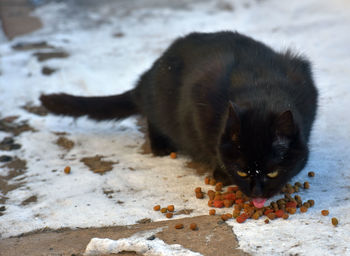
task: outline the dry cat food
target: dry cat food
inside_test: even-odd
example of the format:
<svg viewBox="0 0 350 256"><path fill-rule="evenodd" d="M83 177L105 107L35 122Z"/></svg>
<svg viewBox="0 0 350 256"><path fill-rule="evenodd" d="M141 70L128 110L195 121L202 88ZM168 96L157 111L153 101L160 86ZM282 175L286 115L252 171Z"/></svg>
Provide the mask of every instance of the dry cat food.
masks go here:
<svg viewBox="0 0 350 256"><path fill-rule="evenodd" d="M190 225L190 229L193 230L193 231L198 229L197 224L195 223L191 223Z"/></svg>
<svg viewBox="0 0 350 256"><path fill-rule="evenodd" d="M283 197L274 202L271 202L270 205L259 208L255 207L261 204L254 202L249 198L236 186L231 186L227 187L225 192L222 182L217 182L214 178L207 176L204 181L205 184L214 186L214 190L210 188L206 193L199 187L195 189L196 197L200 192L200 199L208 195L208 206L215 208L232 208L234 209L232 213L226 213L221 215L221 219L225 221L234 217L238 223L242 223L249 219L257 220L264 216L268 218L264 219L266 223L277 218L288 219L290 214L295 214L298 210L302 213L307 212L310 207L314 206L315 202L311 199L303 202L301 197L298 195L294 195L294 193L298 192L302 189L306 189L310 188L309 182L300 183L295 181L295 185L287 184L282 188ZM216 213L215 209L209 210L209 215L215 215ZM314 173L312 172L307 176L314 177Z"/></svg>
<svg viewBox="0 0 350 256"><path fill-rule="evenodd" d="M167 213L166 214L167 219L168 218L172 218L173 217L173 213L169 212Z"/></svg>
<svg viewBox="0 0 350 256"><path fill-rule="evenodd" d="M322 210L321 213L323 216L328 216L329 215L329 211L327 210Z"/></svg>
<svg viewBox="0 0 350 256"><path fill-rule="evenodd" d="M185 226L182 224L176 224L175 227L175 229L181 229Z"/></svg>
<svg viewBox="0 0 350 256"><path fill-rule="evenodd" d="M314 177L315 175L316 174L312 171L310 172L308 172L308 177Z"/></svg>
<svg viewBox="0 0 350 256"><path fill-rule="evenodd" d="M64 169L64 173L66 174L70 174L71 170L71 167L70 166L66 166Z"/></svg>
<svg viewBox="0 0 350 256"><path fill-rule="evenodd" d="M339 225L338 224L338 219L334 217L331 219L332 224L335 226Z"/></svg>
<svg viewBox="0 0 350 256"><path fill-rule="evenodd" d="M168 204L167 209L169 212L174 212L174 208L175 210L174 205L169 205Z"/></svg>
<svg viewBox="0 0 350 256"><path fill-rule="evenodd" d="M172 152L170 155L170 156L172 159L176 159L177 157L177 153L176 152Z"/></svg>
<svg viewBox="0 0 350 256"><path fill-rule="evenodd" d="M159 206L161 205L157 205L153 207L154 211L159 211L161 207Z"/></svg>

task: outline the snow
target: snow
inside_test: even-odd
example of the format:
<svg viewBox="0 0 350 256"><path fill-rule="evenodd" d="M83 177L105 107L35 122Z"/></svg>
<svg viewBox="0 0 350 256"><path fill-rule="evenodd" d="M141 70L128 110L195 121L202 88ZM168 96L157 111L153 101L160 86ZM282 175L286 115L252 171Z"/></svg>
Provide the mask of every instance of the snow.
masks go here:
<svg viewBox="0 0 350 256"><path fill-rule="evenodd" d="M200 186L206 190L210 187L202 184L204 177L185 167L187 157L181 156L177 159L140 154L144 136L137 128L135 117L119 122L96 122L83 118L76 121L72 119L52 116L41 117L27 112L20 107L29 102L37 104L40 93L63 92L79 95L106 95L120 93L132 87L139 77L174 39L193 31L237 30L280 50L290 48L307 56L312 60L315 80L320 92L319 111L310 142L311 155L307 166L293 181L303 181L307 179L307 171L316 171L316 176L310 180L311 189L301 193L302 198L315 200L316 204L307 213L294 215L287 220L276 220L267 225L261 220L238 224L234 220L228 221L237 236L241 249L252 254L265 255L350 255L350 160L350 118L346 111L350 107L349 92L350 56L349 48L350 4L345 0L328 1L324 0L293 1L285 2L276 0L254 1L192 1L179 7L166 8L163 4L155 7L151 4L142 7L133 2L117 1L113 4L79 10L63 2L52 2L38 8L35 12L43 21L44 27L40 30L9 42L0 36L0 88L1 116L19 115L21 120L27 120L38 132L26 132L15 138L22 146L21 150L0 153L19 157L27 161L28 170L16 178L26 184L7 193L6 210L4 215L0 217L0 233L3 238L43 228L82 227L134 224L138 219L149 218L155 221L166 220L164 216L152 210L154 205L174 204L177 209L194 209L192 216L208 214L206 201L196 200L193 195L193 188ZM44 41L71 54L68 58L38 62L32 51L16 51L10 47L18 42L37 42ZM105 156L104 160L119 161L110 172L100 175L91 172L79 159L97 154ZM54 143L58 138L53 132L68 132L67 137L77 145L68 153ZM55 73L47 77L40 73L43 65L60 69ZM33 195L37 195L37 202L21 206L22 201ZM333 216L339 218L339 226L333 227L329 219ZM69 164L73 170L70 175L63 174L63 168ZM324 217L319 212L324 209L330 209L330 216ZM0 175L5 176L9 171L2 167ZM10 135L0 131L0 140ZM113 191L111 199L102 191ZM123 33L124 37L113 37L117 33ZM224 8L229 3L234 9Z"/></svg>
<svg viewBox="0 0 350 256"><path fill-rule="evenodd" d="M158 238L150 239L148 238L162 230L160 229L156 229L148 231L137 233L130 237L116 240L95 238L91 239L89 243L86 248L85 255L104 255L110 253L118 253L124 251L132 251L142 255L149 256L201 256L202 254L193 252L189 250L184 248L178 244L168 245Z"/></svg>

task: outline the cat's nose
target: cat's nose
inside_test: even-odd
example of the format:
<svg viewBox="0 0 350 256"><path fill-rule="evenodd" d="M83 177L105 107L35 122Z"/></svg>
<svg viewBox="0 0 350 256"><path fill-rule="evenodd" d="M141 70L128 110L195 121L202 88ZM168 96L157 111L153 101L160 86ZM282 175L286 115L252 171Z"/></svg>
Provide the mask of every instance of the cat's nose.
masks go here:
<svg viewBox="0 0 350 256"><path fill-rule="evenodd" d="M263 194L263 190L260 184L258 183L254 185L251 191L251 197L255 198L257 197L261 197Z"/></svg>

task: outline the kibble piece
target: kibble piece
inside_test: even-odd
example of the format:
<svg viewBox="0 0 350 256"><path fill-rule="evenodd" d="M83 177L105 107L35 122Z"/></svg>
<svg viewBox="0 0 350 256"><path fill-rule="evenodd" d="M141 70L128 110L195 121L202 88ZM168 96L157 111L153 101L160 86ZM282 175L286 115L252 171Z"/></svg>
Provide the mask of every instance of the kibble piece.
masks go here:
<svg viewBox="0 0 350 256"><path fill-rule="evenodd" d="M308 177L314 177L315 175L316 174L312 171L310 172L308 172Z"/></svg>
<svg viewBox="0 0 350 256"><path fill-rule="evenodd" d="M236 198L241 199L243 196L243 192L239 190L236 192Z"/></svg>
<svg viewBox="0 0 350 256"><path fill-rule="evenodd" d="M264 223L265 221L265 224L267 224L269 223L269 219L265 219Z"/></svg>
<svg viewBox="0 0 350 256"><path fill-rule="evenodd" d="M207 193L210 199L213 200L214 200L215 196L215 192L213 190L209 190Z"/></svg>
<svg viewBox="0 0 350 256"><path fill-rule="evenodd" d="M176 224L175 227L175 229L181 229L185 226L182 224Z"/></svg>
<svg viewBox="0 0 350 256"><path fill-rule="evenodd" d="M210 178L211 177L207 176L204 181L206 185L209 185L210 179Z"/></svg>
<svg viewBox="0 0 350 256"><path fill-rule="evenodd" d="M214 186L216 184L216 180L214 178L210 178L209 184Z"/></svg>
<svg viewBox="0 0 350 256"><path fill-rule="evenodd" d="M211 207L213 207L213 203L214 201L213 200L209 200L208 202L208 206Z"/></svg>
<svg viewBox="0 0 350 256"><path fill-rule="evenodd" d="M276 217L275 213L272 212L267 215L267 216L270 220L274 220Z"/></svg>
<svg viewBox="0 0 350 256"><path fill-rule="evenodd" d="M159 211L161 207L159 206L161 205L157 205L153 207L154 211Z"/></svg>
<svg viewBox="0 0 350 256"><path fill-rule="evenodd" d="M307 212L308 208L304 206L301 206L300 208L300 212L304 213Z"/></svg>
<svg viewBox="0 0 350 256"><path fill-rule="evenodd" d="M200 192L198 193L196 193L196 198L198 199L202 199L204 197L204 193Z"/></svg>
<svg viewBox="0 0 350 256"><path fill-rule="evenodd" d="M196 187L198 188L195 188L194 192L195 190L195 193L201 193L202 192L201 187Z"/></svg>
<svg viewBox="0 0 350 256"><path fill-rule="evenodd" d="M259 212L255 212L252 216L252 219L256 220L259 219L260 215Z"/></svg>
<svg viewBox="0 0 350 256"><path fill-rule="evenodd" d="M290 216L286 213L284 213L282 217L284 219L288 219L289 217Z"/></svg>
<svg viewBox="0 0 350 256"><path fill-rule="evenodd" d="M244 216L243 216L241 215L237 217L236 220L238 223L242 223L247 220L246 219Z"/></svg>
<svg viewBox="0 0 350 256"><path fill-rule="evenodd" d="M310 186L309 182L304 182L304 189L309 189L310 187Z"/></svg>
<svg viewBox="0 0 350 256"><path fill-rule="evenodd" d="M287 191L289 194L293 194L295 191L293 187L289 187L288 186Z"/></svg>
<svg viewBox="0 0 350 256"><path fill-rule="evenodd" d="M307 201L310 205L310 207L313 207L315 203L314 200L311 199Z"/></svg>
<svg viewBox="0 0 350 256"><path fill-rule="evenodd" d="M290 214L295 214L296 212L296 208L292 207L288 207L287 209L286 207L286 211Z"/></svg>
<svg viewBox="0 0 350 256"><path fill-rule="evenodd" d="M163 213L166 213L167 212L167 208L162 208L159 210Z"/></svg>
<svg viewBox="0 0 350 256"><path fill-rule="evenodd" d="M226 213L226 215L229 219L234 217L233 216L233 215L229 213Z"/></svg>
<svg viewBox="0 0 350 256"><path fill-rule="evenodd" d="M224 200L224 206L227 208L231 207L233 204L233 200Z"/></svg>
<svg viewBox="0 0 350 256"><path fill-rule="evenodd" d="M216 210L215 209L211 209L210 211L209 209L209 215L215 215L216 214Z"/></svg>
<svg viewBox="0 0 350 256"><path fill-rule="evenodd" d="M329 215L329 211L327 210L322 210L321 213L323 216L328 216Z"/></svg>
<svg viewBox="0 0 350 256"><path fill-rule="evenodd" d="M174 205L169 205L168 204L167 209L169 212L173 212L174 210Z"/></svg>
<svg viewBox="0 0 350 256"><path fill-rule="evenodd" d="M168 218L172 218L173 217L173 213L169 212L167 213L166 214L167 219Z"/></svg>
<svg viewBox="0 0 350 256"><path fill-rule="evenodd" d="M311 207L309 203L307 202L305 202L304 204L303 202L303 206L309 208Z"/></svg>
<svg viewBox="0 0 350 256"><path fill-rule="evenodd" d="M193 231L198 229L197 224L195 223L191 223L190 225L190 229L193 230Z"/></svg>
<svg viewBox="0 0 350 256"><path fill-rule="evenodd" d="M176 152L172 152L170 155L170 156L172 159L176 159L177 157L177 153Z"/></svg>
<svg viewBox="0 0 350 256"><path fill-rule="evenodd" d="M334 217L331 219L332 224L335 226L339 225L338 224L338 219Z"/></svg>
<svg viewBox="0 0 350 256"><path fill-rule="evenodd" d="M220 208L224 207L224 204L222 200L214 200L213 202L213 206L216 208Z"/></svg>
<svg viewBox="0 0 350 256"><path fill-rule="evenodd" d="M295 182L295 184L293 185L300 187L302 187L302 184L299 182Z"/></svg>
<svg viewBox="0 0 350 256"><path fill-rule="evenodd" d="M219 182L217 184L216 182L215 189L217 191L221 191L223 186L223 183Z"/></svg>
<svg viewBox="0 0 350 256"><path fill-rule="evenodd" d="M229 219L229 218L226 214L222 214L224 215L221 215L221 219L225 221Z"/></svg>
<svg viewBox="0 0 350 256"><path fill-rule="evenodd" d="M237 218L240 214L240 211L238 210L239 211L235 210L234 209L232 216L233 214L233 218Z"/></svg>
<svg viewBox="0 0 350 256"><path fill-rule="evenodd" d="M71 167L70 166L66 166L64 169L64 173L66 174L70 174L71 170Z"/></svg>
<svg viewBox="0 0 350 256"><path fill-rule="evenodd" d="M279 210L275 211L276 218L277 217L279 218L283 217L284 213L284 211L282 210Z"/></svg>

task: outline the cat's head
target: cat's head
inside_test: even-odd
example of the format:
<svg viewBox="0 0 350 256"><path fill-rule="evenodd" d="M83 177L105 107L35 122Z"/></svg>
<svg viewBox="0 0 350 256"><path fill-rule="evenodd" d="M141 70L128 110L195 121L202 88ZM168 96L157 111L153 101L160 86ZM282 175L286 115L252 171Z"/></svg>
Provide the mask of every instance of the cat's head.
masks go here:
<svg viewBox="0 0 350 256"><path fill-rule="evenodd" d="M245 194L253 198L268 198L279 192L289 179L298 173L304 165L306 161L308 152L306 146L302 141L299 128L294 120L292 111L286 110L276 113L263 108L254 110L248 108L246 111L240 111L237 107L230 103L225 133L222 137L219 152L219 156L225 171L232 183L238 185Z"/></svg>

